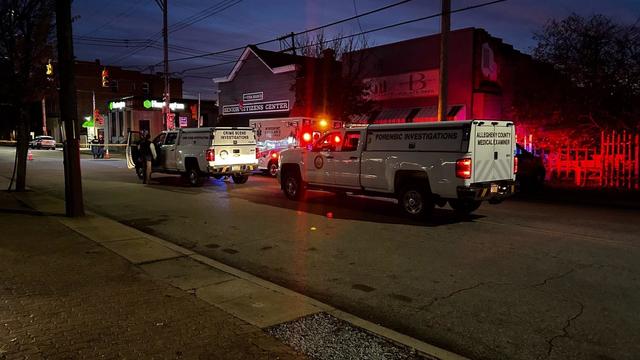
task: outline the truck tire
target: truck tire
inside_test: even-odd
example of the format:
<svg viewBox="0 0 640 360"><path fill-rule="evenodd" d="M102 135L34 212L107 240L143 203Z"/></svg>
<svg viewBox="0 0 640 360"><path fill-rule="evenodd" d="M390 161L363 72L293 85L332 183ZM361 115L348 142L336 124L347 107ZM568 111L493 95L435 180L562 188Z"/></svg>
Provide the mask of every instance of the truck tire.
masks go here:
<svg viewBox="0 0 640 360"><path fill-rule="evenodd" d="M198 168L194 166L190 166L185 174L185 177L188 182L190 186L197 187L202 186L203 182L203 177L202 177Z"/></svg>
<svg viewBox="0 0 640 360"><path fill-rule="evenodd" d="M284 173L282 179L282 189L286 197L292 200L299 200L303 197L305 190L301 180L300 175L296 172L289 170Z"/></svg>
<svg viewBox="0 0 640 360"><path fill-rule="evenodd" d="M408 216L415 219L420 219L427 218L431 213L435 205L430 194L426 189L426 187L419 183L411 183L402 187L398 194L398 203L403 212Z"/></svg>
<svg viewBox="0 0 640 360"><path fill-rule="evenodd" d="M479 208L481 204L481 201L474 200L460 199L449 199L449 204L455 212L461 215L468 215Z"/></svg>
<svg viewBox="0 0 640 360"><path fill-rule="evenodd" d="M278 165L277 161L270 161L268 165L268 174L272 177L276 177L277 175L278 169Z"/></svg>
<svg viewBox="0 0 640 360"><path fill-rule="evenodd" d="M232 175L233 182L237 184L242 184L246 183L249 177L249 175L245 175L239 174L237 175Z"/></svg>

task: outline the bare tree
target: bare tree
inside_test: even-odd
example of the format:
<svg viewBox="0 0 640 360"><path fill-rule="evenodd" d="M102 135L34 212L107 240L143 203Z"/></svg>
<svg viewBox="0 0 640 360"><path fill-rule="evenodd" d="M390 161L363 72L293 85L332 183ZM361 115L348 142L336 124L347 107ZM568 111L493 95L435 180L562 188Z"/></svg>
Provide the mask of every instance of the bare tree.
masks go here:
<svg viewBox="0 0 640 360"><path fill-rule="evenodd" d="M543 29L533 37L539 42L534 50L534 57L545 62L552 64L558 72L570 82L571 88L567 89L570 95L562 98L564 115L596 128L639 128L640 124L640 28L637 24L627 25L620 24L603 15L594 15L587 18L573 14L564 19L549 21Z"/></svg>
<svg viewBox="0 0 640 360"><path fill-rule="evenodd" d="M16 191L24 191L26 186L26 168L30 126L29 106L40 99L47 85L45 65L52 54L52 22L54 11L54 2L50 0L0 0L0 66L3 70L2 97L8 99L7 104L17 116L14 125L17 131L16 164ZM14 121L6 118L2 121Z"/></svg>
<svg viewBox="0 0 640 360"><path fill-rule="evenodd" d="M360 61L354 61L353 57L347 62L338 60L346 57L368 47L368 40L363 37L344 36L339 34L330 39L325 36L324 32L318 32L313 36L303 36L296 39L296 49L308 59L298 72L297 80L292 86L296 94L296 106L306 110L305 116L316 116L321 113L335 119L349 121L350 116L355 115L365 114L371 111L372 104L367 98L368 86L362 82L361 73L363 59L359 58Z"/></svg>

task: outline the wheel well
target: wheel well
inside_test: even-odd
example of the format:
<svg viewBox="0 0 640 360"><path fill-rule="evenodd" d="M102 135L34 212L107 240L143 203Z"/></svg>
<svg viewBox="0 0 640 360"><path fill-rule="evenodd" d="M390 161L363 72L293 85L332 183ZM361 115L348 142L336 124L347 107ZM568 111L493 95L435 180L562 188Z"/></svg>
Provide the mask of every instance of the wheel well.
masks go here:
<svg viewBox="0 0 640 360"><path fill-rule="evenodd" d="M196 158L190 157L189 157L185 159L185 169L188 170L192 168L194 168L199 171L200 171L198 163Z"/></svg>
<svg viewBox="0 0 640 360"><path fill-rule="evenodd" d="M394 189L396 192L408 184L413 184L417 183L420 184L424 184L428 193L432 193L431 192L429 181L427 173L423 171L411 170L400 170L395 173L394 185Z"/></svg>

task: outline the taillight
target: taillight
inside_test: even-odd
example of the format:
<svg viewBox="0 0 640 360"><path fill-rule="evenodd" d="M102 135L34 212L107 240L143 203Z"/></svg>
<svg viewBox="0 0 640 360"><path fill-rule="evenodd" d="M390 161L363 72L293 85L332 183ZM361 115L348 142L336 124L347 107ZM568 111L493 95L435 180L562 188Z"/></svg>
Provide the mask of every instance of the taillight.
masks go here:
<svg viewBox="0 0 640 360"><path fill-rule="evenodd" d="M206 160L212 162L210 161L215 161L215 153L213 149L208 149L206 152Z"/></svg>
<svg viewBox="0 0 640 360"><path fill-rule="evenodd" d="M339 144L341 141L341 137L338 135L337 134L334 138L334 142L337 144Z"/></svg>
<svg viewBox="0 0 640 360"><path fill-rule="evenodd" d="M278 157L278 153L274 152L271 154L271 158L276 159Z"/></svg>
<svg viewBox="0 0 640 360"><path fill-rule="evenodd" d="M518 171L518 160L517 156L514 156L514 165L513 172L515 175Z"/></svg>
<svg viewBox="0 0 640 360"><path fill-rule="evenodd" d="M469 179L471 178L472 168L472 162L471 158L463 158L465 159L460 159L456 161L456 177L464 179Z"/></svg>
<svg viewBox="0 0 640 360"><path fill-rule="evenodd" d="M312 140L312 137L310 133L306 132L305 132L302 137L303 141L308 143L309 142Z"/></svg>

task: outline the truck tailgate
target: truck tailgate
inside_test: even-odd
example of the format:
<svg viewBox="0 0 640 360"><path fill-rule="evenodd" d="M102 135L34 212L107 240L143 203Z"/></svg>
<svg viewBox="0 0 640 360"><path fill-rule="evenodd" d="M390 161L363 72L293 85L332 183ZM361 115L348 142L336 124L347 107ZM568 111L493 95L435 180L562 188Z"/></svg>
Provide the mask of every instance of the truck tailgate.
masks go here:
<svg viewBox="0 0 640 360"><path fill-rule="evenodd" d="M502 180L514 180L514 175L513 171L514 163L515 139L515 128L511 122L486 120L488 121L479 121L475 123L472 129L472 143L473 155L472 164L473 168L472 173L472 182L476 183L487 182Z"/></svg>

